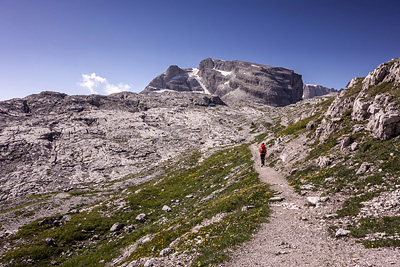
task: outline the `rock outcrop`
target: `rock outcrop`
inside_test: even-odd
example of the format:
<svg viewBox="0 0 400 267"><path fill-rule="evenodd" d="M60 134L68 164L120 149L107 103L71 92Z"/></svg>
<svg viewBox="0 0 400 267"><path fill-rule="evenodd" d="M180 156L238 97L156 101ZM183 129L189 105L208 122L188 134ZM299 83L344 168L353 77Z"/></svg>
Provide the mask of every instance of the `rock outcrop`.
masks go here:
<svg viewBox="0 0 400 267"><path fill-rule="evenodd" d="M283 68L257 64L240 61L231 61L217 60L208 58L200 62L199 68L181 69L176 66L170 66L166 72L153 79L142 93L147 93L155 91L162 92L166 90L179 91L189 91L216 95L220 97L224 100L242 100L246 99L263 103L272 106L283 106L295 103L302 99L303 91L303 85L301 75L294 73L294 71Z"/></svg>
<svg viewBox="0 0 400 267"><path fill-rule="evenodd" d="M376 139L387 140L393 137L400 135L400 102L397 96L393 96L393 92L400 90L400 58L391 60L387 63L380 64L376 69L368 74L362 81L362 89L355 99L352 114L352 119L356 121L361 121L368 120L367 128ZM349 83L354 87L356 83Z"/></svg>
<svg viewBox="0 0 400 267"><path fill-rule="evenodd" d="M304 84L303 87L303 99L307 99L315 97L327 95L332 93L336 93L338 92L336 89L332 88L328 88L320 85Z"/></svg>
<svg viewBox="0 0 400 267"><path fill-rule="evenodd" d="M350 112L352 120L365 124L364 128L371 132L374 137L381 140L386 140L400 135L400 100L398 94L400 87L400 58L391 60L387 63L380 64L375 70L371 72L364 78L356 78L349 82L348 89L343 91L338 95L330 106L317 130L320 140L323 141L327 139L329 135L335 131L335 122L339 122L346 112Z"/></svg>

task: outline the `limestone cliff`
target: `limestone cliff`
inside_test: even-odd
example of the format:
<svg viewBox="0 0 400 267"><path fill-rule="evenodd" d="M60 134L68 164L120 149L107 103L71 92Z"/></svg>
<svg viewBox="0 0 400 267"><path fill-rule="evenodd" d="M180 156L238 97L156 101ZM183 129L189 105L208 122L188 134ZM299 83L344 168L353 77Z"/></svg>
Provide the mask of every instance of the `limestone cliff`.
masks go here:
<svg viewBox="0 0 400 267"><path fill-rule="evenodd" d="M272 106L283 106L295 103L302 99L303 91L303 84L301 76L288 69L240 61L233 61L217 60L208 58L200 62L199 68L181 69L176 66L170 66L166 72L152 80L142 93L146 93L154 91L162 92L166 90L179 91L190 91L217 95L223 99L236 101L245 99L260 102Z"/></svg>

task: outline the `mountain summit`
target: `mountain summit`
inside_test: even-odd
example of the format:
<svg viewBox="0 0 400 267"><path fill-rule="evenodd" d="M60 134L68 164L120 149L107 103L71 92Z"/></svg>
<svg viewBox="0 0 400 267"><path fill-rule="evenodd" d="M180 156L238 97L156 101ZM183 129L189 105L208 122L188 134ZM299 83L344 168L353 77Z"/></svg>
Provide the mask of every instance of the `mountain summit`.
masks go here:
<svg viewBox="0 0 400 267"><path fill-rule="evenodd" d="M209 94L214 94L219 96L224 100L232 101L245 99L263 103L272 106L283 106L295 103L302 100L303 88L302 76L293 71L280 67L276 67L240 61L227 61L208 58L201 61L198 68L194 68L182 69L174 65L170 66L166 71L152 80L142 93L170 91L188 91Z"/></svg>

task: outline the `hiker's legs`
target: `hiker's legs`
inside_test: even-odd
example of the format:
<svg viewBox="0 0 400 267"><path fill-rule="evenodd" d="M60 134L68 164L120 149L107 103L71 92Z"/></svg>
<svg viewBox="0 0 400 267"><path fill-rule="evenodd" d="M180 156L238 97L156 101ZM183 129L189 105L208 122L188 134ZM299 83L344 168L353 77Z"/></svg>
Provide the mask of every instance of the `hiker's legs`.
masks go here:
<svg viewBox="0 0 400 267"><path fill-rule="evenodd" d="M264 166L265 160L265 154L260 154L261 160L261 165Z"/></svg>

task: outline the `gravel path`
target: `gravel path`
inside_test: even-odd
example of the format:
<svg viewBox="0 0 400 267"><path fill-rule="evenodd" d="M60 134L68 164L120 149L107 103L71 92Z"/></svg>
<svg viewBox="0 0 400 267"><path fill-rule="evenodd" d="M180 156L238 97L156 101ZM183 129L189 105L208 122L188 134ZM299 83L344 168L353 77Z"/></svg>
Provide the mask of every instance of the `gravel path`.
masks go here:
<svg viewBox="0 0 400 267"><path fill-rule="evenodd" d="M355 243L353 239L346 238L336 239L330 237L327 231L327 226L324 216L333 212L335 207L334 200L328 201L325 205L318 207L309 207L305 198L297 194L282 175L271 168L260 166L258 148L253 144L251 148L255 162L255 168L259 172L261 181L270 184L273 190L279 192L278 196L283 197L283 201L272 204L272 214L269 222L262 225L259 231L252 240L242 245L234 250L230 261L227 262L222 266L319 266L400 266L400 250L391 248L365 249L361 244Z"/></svg>

